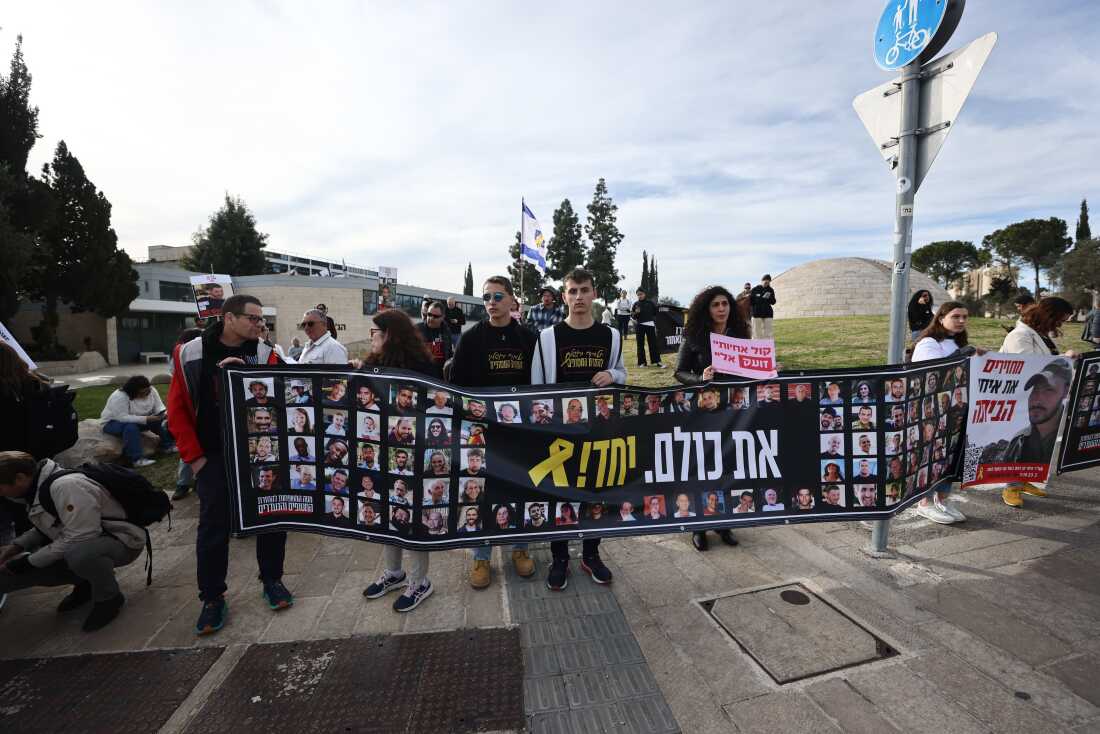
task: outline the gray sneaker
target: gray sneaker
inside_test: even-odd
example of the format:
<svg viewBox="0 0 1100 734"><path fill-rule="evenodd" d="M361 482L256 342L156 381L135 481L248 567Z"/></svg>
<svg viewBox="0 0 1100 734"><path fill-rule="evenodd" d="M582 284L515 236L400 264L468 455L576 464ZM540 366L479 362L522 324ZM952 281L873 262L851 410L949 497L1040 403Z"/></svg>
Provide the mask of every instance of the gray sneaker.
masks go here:
<svg viewBox="0 0 1100 734"><path fill-rule="evenodd" d="M963 522L968 518L958 509L956 504L947 500L941 501L937 498L935 501L935 506L953 518L955 522Z"/></svg>
<svg viewBox="0 0 1100 734"><path fill-rule="evenodd" d="M918 514L936 523L947 525L957 522L954 516L939 507L934 503L931 502L926 505L918 504L915 509Z"/></svg>

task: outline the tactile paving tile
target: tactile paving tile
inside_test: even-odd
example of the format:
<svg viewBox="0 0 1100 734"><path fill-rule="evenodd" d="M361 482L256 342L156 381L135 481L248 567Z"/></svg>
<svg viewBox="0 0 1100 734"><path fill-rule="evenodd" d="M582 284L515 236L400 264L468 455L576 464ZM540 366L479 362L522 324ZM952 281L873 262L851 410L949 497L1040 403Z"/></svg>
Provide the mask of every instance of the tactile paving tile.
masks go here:
<svg viewBox="0 0 1100 734"><path fill-rule="evenodd" d="M166 650L0 661L0 731L5 734L58 732L111 732L115 734L156 732L171 716L222 653L223 648L208 647L198 649Z"/></svg>
<svg viewBox="0 0 1100 734"><path fill-rule="evenodd" d="M271 731L402 732L416 733L520 730L524 726L523 695L523 666L518 629L477 629L439 633L364 637L345 639L257 645L251 646L215 695L210 698L187 731Z"/></svg>

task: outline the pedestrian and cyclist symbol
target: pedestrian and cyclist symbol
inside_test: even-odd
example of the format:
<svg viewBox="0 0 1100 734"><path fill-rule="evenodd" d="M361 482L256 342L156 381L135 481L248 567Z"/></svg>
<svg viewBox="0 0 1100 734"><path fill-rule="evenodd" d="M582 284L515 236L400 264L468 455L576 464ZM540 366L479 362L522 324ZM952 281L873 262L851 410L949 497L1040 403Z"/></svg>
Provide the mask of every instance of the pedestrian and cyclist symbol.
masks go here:
<svg viewBox="0 0 1100 734"><path fill-rule="evenodd" d="M875 61L884 70L896 70L916 60L935 35L944 18L950 0L888 0L883 10L875 35Z"/></svg>

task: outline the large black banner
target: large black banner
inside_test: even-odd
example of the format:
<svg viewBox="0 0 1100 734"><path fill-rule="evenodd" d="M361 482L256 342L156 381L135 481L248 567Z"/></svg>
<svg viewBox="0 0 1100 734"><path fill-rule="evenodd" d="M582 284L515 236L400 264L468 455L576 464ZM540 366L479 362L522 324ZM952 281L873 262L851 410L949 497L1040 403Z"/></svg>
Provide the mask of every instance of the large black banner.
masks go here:
<svg viewBox="0 0 1100 734"><path fill-rule="evenodd" d="M244 535L273 530L301 530L394 543L410 548L451 547L524 541L658 533L759 524L885 518L908 506L928 489L953 480L967 411L968 359L957 357L912 367L787 373L774 380L713 383L684 390L554 385L470 391L399 370L342 370L324 366L234 367L224 371L226 457L238 533Z"/></svg>
<svg viewBox="0 0 1100 734"><path fill-rule="evenodd" d="M1100 465L1100 350L1083 354L1077 365L1076 376L1070 393L1066 424L1062 439L1058 473L1078 470Z"/></svg>

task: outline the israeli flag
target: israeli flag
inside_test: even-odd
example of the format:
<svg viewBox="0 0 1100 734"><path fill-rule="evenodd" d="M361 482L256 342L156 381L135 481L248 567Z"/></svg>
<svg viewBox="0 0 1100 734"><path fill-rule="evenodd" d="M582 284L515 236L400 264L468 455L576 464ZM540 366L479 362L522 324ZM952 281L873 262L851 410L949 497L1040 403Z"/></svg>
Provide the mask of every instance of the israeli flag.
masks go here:
<svg viewBox="0 0 1100 734"><path fill-rule="evenodd" d="M545 275L546 267L547 244L538 221L524 202L522 208L521 251L521 258L535 266L541 275Z"/></svg>

